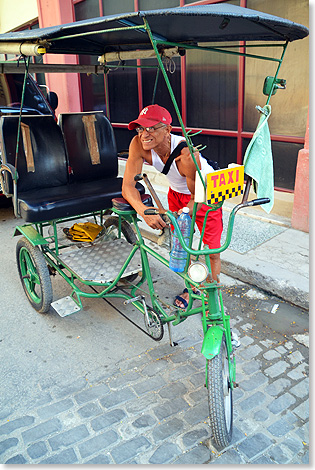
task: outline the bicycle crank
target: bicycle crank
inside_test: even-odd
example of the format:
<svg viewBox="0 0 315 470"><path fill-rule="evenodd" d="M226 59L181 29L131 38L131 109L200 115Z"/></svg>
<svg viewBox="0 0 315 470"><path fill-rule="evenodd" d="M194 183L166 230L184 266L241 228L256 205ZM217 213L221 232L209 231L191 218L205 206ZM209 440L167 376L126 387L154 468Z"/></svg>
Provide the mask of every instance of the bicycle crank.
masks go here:
<svg viewBox="0 0 315 470"><path fill-rule="evenodd" d="M125 306L126 305L130 303L132 303L136 301L141 301L143 305L145 318L148 325L150 328L153 324L150 320L147 308L145 301L145 297L143 295L139 295L135 297L124 301Z"/></svg>

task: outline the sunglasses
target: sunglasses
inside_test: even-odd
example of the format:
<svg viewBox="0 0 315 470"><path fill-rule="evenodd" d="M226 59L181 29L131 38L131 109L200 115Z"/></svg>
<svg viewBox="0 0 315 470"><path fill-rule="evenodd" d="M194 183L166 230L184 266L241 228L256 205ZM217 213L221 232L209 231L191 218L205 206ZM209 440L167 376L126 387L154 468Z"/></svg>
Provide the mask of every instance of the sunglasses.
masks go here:
<svg viewBox="0 0 315 470"><path fill-rule="evenodd" d="M156 127L153 126L149 127L139 127L135 128L138 134L142 134L144 131L145 129L148 133L152 133L157 130L161 128L166 127L166 126L164 123L162 126Z"/></svg>

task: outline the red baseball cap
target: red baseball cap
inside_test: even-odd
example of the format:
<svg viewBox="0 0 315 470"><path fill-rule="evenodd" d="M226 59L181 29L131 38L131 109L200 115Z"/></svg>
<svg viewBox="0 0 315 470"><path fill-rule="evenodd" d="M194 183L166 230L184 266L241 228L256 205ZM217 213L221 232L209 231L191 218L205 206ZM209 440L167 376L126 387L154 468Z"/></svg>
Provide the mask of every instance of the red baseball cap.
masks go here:
<svg viewBox="0 0 315 470"><path fill-rule="evenodd" d="M128 128L130 131L140 126L146 127L150 127L158 123L163 123L167 125L171 124L172 118L169 112L164 108L156 104L150 105L142 109L138 117L138 119L133 121L129 123Z"/></svg>

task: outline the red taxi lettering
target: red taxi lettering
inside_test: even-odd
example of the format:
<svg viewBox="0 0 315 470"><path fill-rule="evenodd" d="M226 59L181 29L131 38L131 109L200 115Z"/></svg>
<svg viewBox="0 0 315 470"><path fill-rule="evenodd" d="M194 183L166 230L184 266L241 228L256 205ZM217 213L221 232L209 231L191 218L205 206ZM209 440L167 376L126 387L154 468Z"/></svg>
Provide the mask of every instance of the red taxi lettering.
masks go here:
<svg viewBox="0 0 315 470"><path fill-rule="evenodd" d="M219 186L225 185L225 176L223 172L220 176Z"/></svg>
<svg viewBox="0 0 315 470"><path fill-rule="evenodd" d="M211 179L213 183L213 187L215 188L216 186L217 180L219 176L220 175L211 175Z"/></svg>

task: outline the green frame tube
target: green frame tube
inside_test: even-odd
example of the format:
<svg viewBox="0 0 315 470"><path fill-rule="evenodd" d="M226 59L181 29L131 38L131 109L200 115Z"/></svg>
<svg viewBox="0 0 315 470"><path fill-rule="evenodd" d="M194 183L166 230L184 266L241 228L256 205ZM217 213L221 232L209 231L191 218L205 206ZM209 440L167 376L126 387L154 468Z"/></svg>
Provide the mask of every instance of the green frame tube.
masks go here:
<svg viewBox="0 0 315 470"><path fill-rule="evenodd" d="M37 231L43 235L45 227L52 225L54 233L54 248L50 248L48 245L51 236L47 236L47 245L42 245L42 251L47 263L59 273L73 289L72 297L76 296L77 300L74 299L80 307L82 307L81 298L122 298L126 300L134 298L144 282L147 282L152 306L155 309L161 314L163 323L173 322L173 324L177 324L183 321L190 316L200 313L202 313L204 318L203 322L206 326L211 322L220 320L223 311L223 303L218 301L218 286L217 282L205 283L202 288L198 283L192 281L189 277L186 270L182 273L176 273L182 278L190 292L189 304L186 311L180 309L175 313L171 315L167 314L155 292L148 258L148 254L167 267L170 261L145 244L139 228L137 214L128 212L118 211L114 209L119 218L119 227L121 227L122 220L129 218L133 223L138 237L138 241L133 247L129 255L120 270L116 278L113 282L103 283L83 280L69 267L64 264L59 256L59 252L62 247L58 245L57 228L57 223L67 220L73 220L76 218L63 219L59 219L50 223L41 223L37 224ZM130 294L119 292L113 292L121 278L125 270L133 257L140 250L142 265L142 277L136 284L125 288L130 288ZM74 283L77 279L84 287L93 287L97 286L103 289L99 292L86 292ZM136 301L132 303L138 310L144 313L142 302ZM193 299L198 299L202 301L202 305L196 308L192 308ZM232 232L234 219L231 213L229 222L228 233ZM200 296L192 292L192 286L201 288L202 292ZM205 315L205 309L206 301L209 306L211 313L208 319ZM178 225L175 218L175 226L179 232ZM103 214L92 213L94 217ZM209 251L216 252L220 249ZM191 250L193 254L197 250ZM200 250L202 254L206 250Z"/></svg>

